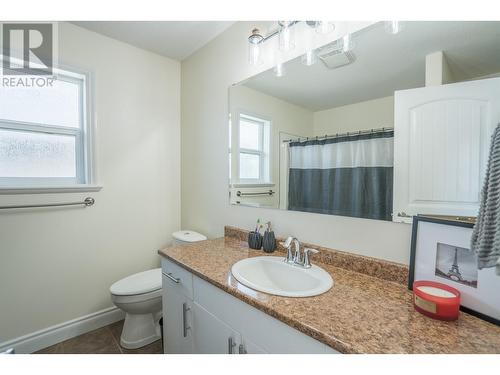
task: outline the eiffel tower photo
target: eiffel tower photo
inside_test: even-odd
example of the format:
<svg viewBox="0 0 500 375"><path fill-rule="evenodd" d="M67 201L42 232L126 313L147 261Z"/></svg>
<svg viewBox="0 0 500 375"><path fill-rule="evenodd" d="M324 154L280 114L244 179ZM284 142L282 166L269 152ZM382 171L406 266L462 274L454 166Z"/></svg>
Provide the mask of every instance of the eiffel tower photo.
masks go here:
<svg viewBox="0 0 500 375"><path fill-rule="evenodd" d="M458 262L458 250L459 249L455 248L454 261L450 269L447 274L448 277L455 281L462 281L463 279L459 269Z"/></svg>
<svg viewBox="0 0 500 375"><path fill-rule="evenodd" d="M477 288L477 280L478 276L476 255L468 249L452 245L441 243L437 244L436 254L435 275L448 280L475 288Z"/></svg>

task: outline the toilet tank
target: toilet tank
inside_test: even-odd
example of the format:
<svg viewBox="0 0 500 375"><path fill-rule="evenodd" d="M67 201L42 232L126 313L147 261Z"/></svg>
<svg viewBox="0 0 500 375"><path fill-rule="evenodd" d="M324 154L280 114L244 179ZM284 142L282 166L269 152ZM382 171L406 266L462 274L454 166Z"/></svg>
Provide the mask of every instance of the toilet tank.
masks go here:
<svg viewBox="0 0 500 375"><path fill-rule="evenodd" d="M180 246L185 245L196 242L202 241L207 239L207 237L201 234L194 231L186 230L183 230L172 233L173 240L172 243L173 246Z"/></svg>

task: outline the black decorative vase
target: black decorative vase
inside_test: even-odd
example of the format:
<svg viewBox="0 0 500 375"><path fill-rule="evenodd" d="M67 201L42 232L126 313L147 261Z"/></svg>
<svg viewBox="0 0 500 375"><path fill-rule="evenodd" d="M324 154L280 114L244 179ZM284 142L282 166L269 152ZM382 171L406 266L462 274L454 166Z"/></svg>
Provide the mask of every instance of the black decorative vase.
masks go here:
<svg viewBox="0 0 500 375"><path fill-rule="evenodd" d="M263 242L263 248L264 252L269 253L271 253L275 251L276 247L276 241L275 236L273 231L267 231L264 233Z"/></svg>
<svg viewBox="0 0 500 375"><path fill-rule="evenodd" d="M260 250L262 246L262 236L260 233L252 231L253 232L249 232L248 239L248 244L250 248Z"/></svg>

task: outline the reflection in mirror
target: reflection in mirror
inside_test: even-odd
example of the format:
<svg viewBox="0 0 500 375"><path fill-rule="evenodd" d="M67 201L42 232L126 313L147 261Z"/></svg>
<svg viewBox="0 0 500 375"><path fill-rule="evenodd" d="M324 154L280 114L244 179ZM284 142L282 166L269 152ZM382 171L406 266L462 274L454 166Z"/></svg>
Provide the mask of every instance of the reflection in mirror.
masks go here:
<svg viewBox="0 0 500 375"><path fill-rule="evenodd" d="M412 170L406 180L419 182L422 193L412 193L416 189L402 184L405 180L394 175L395 157L395 135L407 136L394 116L403 110L395 105L395 96L419 88L418 99L422 104L433 95L443 103L443 111L462 111L464 106L443 101L443 94L430 89L439 86L454 87L453 96L457 91L467 97L474 91L465 86L453 86L460 82L484 81L500 75L500 24L496 22L404 22L396 33L387 23L378 23L345 38L315 50L315 64L309 64L302 56L285 64L285 75L279 77L273 68L234 86L229 89L230 109L230 200L232 204L264 207L392 221L396 191L411 191L401 208L416 207L415 202L430 202L436 194L453 195L440 186L423 186L419 181L430 180L424 169ZM462 165L446 165L461 148L477 147L479 153L487 147L482 140L475 146L462 139L452 141L448 136L444 160L439 166L443 171L464 169ZM406 169L424 162L425 150L417 161L406 155ZM487 140L490 123L478 126L477 135ZM458 207L468 199L458 196L449 206ZM458 181L464 176L448 174L449 186L455 186L451 179ZM423 139L431 134L423 130L414 134ZM473 197L478 194L475 187L466 193ZM405 138L408 150L415 145ZM427 205L428 212L433 212L434 206ZM447 127L455 132L453 123ZM440 112L434 108L435 117ZM460 144L448 146L453 141ZM441 198L436 200L443 207Z"/></svg>

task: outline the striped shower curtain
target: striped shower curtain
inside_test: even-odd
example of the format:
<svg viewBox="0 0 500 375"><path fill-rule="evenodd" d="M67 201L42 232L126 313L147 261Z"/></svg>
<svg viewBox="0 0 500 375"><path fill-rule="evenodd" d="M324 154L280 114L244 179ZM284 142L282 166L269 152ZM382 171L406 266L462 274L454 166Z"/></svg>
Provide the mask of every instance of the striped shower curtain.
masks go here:
<svg viewBox="0 0 500 375"><path fill-rule="evenodd" d="M288 209L292 210L346 216L385 220L391 220L393 187L393 143L394 131L346 136L320 140L311 140L300 142L290 142L289 147L289 182Z"/></svg>

